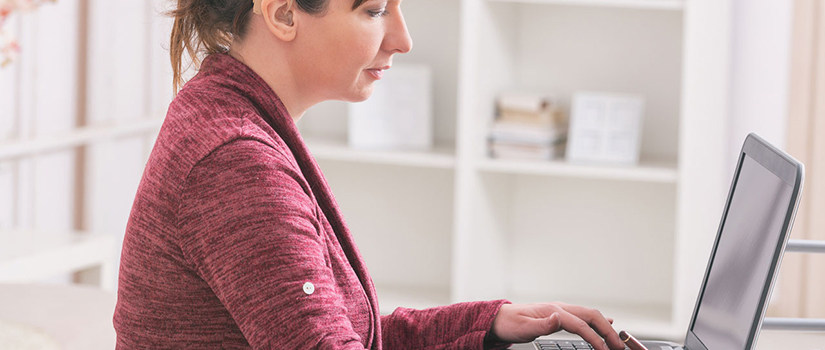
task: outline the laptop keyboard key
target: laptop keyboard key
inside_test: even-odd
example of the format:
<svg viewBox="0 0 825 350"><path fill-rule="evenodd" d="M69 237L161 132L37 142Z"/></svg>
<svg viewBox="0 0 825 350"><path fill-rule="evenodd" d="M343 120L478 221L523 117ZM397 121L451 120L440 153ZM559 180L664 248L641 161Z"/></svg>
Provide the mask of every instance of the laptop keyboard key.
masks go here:
<svg viewBox="0 0 825 350"><path fill-rule="evenodd" d="M553 340L540 339L535 342L541 350L592 350L593 348L590 344L585 341Z"/></svg>

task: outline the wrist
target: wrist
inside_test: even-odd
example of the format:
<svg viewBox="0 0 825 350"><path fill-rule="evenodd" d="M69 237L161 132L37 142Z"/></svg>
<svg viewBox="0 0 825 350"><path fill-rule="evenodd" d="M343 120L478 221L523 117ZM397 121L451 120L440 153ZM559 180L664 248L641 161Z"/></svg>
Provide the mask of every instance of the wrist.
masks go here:
<svg viewBox="0 0 825 350"><path fill-rule="evenodd" d="M506 310L511 306L510 302L505 300L501 303L496 311L491 325L485 336L483 344L484 344L484 349L506 349L512 344L501 339L497 333L497 325L500 323L507 312Z"/></svg>

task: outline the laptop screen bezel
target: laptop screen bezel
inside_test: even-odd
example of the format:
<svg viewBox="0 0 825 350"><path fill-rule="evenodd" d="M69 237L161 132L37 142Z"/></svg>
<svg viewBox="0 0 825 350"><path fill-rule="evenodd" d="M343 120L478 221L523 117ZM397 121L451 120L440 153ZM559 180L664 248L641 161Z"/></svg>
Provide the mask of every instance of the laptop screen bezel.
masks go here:
<svg viewBox="0 0 825 350"><path fill-rule="evenodd" d="M720 350L718 349L708 349L693 331L700 306L716 253L724 225L744 160L746 156L752 159L788 184L792 186L791 200L789 202L780 237L774 250L773 257L766 281L763 287L758 308L749 331L745 350L753 349L764 315L768 298L776 275L776 271L781 262L782 253L789 237L789 233L798 204L804 176L804 168L802 164L753 133L747 136L739 156L736 168L713 247L686 336L684 347L691 350Z"/></svg>

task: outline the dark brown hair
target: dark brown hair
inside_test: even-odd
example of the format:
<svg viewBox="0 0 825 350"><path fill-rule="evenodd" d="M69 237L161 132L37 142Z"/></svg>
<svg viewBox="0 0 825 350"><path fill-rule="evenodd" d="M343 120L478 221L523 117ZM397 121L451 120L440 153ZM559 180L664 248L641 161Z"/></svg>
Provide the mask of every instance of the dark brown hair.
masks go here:
<svg viewBox="0 0 825 350"><path fill-rule="evenodd" d="M199 65L202 57L210 54L228 51L233 38L240 38L244 36L253 6L253 0L178 0L176 8L168 13L175 19L171 35L170 50L170 55L173 72L173 81L174 91L177 92L183 83L183 57L184 51L189 55L196 69ZM310 14L323 14L330 0L292 0L301 10ZM353 0L353 10L361 5L365 0Z"/></svg>

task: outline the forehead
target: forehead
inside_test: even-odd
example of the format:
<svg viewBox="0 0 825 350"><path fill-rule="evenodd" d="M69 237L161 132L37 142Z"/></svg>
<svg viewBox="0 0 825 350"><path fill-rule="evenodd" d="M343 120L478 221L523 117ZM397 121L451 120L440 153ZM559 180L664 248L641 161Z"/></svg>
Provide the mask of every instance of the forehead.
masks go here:
<svg viewBox="0 0 825 350"><path fill-rule="evenodd" d="M327 14L331 10L338 12L349 12L343 10L348 10L352 11L367 6L383 7L388 6L396 6L401 4L402 0L329 0L326 3L326 11L321 14Z"/></svg>
<svg viewBox="0 0 825 350"><path fill-rule="evenodd" d="M366 3L376 2L376 0L329 0L325 1L327 7L346 8L355 9ZM292 0L295 1L297 0Z"/></svg>

